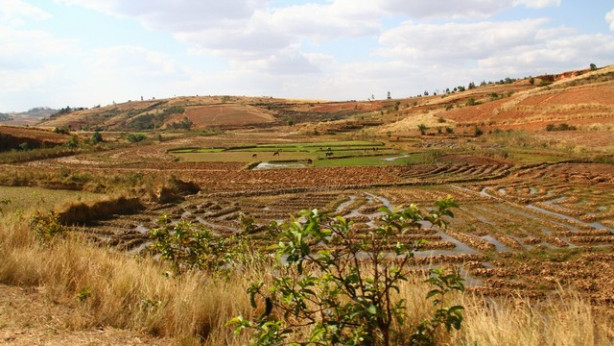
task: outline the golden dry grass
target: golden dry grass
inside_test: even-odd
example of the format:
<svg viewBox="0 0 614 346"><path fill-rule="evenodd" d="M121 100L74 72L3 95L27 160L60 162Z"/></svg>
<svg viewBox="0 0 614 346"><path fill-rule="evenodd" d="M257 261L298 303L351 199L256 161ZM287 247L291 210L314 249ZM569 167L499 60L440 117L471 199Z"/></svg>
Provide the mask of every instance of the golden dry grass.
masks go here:
<svg viewBox="0 0 614 346"><path fill-rule="evenodd" d="M81 335L74 332L108 327L144 333L157 338L150 343L173 344L239 345L248 343L249 335L234 336L226 322L236 315L250 316L256 313L250 308L246 289L251 282L272 277L272 270L253 267L230 276L216 278L203 272L189 272L181 276L171 276L167 266L149 257L134 257L106 248L96 248L75 237L59 239L50 244L40 245L27 224L27 216L11 215L0 220L0 284L38 288L44 293L38 298L59 303L67 308L55 318L61 318L68 335ZM466 308L462 331L439 334L441 344L476 345L610 345L614 339L607 336L608 324L597 319L590 305L574 297L555 298L538 303L523 299L490 299L467 294L454 296L454 301L460 301ZM421 283L422 277L417 277L401 286L400 297L407 300L408 321L401 329L407 336L418 322L433 313L432 303L424 299L429 287ZM39 340L56 340L53 332L39 334Z"/></svg>
<svg viewBox="0 0 614 346"><path fill-rule="evenodd" d="M598 319L590 304L576 297L561 294L558 298L554 297L541 302L537 302L522 298L515 298L489 299L485 301L483 297L464 297L463 303L466 308L465 321L465 327L454 339L454 343L466 345L603 345L611 345L614 340L611 326L606 319Z"/></svg>

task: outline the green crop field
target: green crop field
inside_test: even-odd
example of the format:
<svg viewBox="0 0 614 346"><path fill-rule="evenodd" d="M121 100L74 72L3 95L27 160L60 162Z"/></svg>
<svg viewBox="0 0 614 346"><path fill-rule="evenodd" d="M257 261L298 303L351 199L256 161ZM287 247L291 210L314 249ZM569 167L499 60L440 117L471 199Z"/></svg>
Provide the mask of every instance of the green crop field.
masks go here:
<svg viewBox="0 0 614 346"><path fill-rule="evenodd" d="M182 148L170 150L167 152L185 162L260 162L277 163L281 162L296 163L306 163L310 158L314 166L323 167L392 165L406 164L416 158L398 150L386 147L382 143L362 141L341 141L339 142L289 143L277 144L258 144L251 146L247 146L223 148ZM281 164L274 167L279 168L285 166ZM288 167L297 167L289 163Z"/></svg>

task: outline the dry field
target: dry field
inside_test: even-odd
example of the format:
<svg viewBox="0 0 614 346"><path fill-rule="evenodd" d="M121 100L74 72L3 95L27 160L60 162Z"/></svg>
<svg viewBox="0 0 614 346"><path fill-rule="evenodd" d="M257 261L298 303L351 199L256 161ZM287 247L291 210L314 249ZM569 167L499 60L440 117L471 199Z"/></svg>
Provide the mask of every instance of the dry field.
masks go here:
<svg viewBox="0 0 614 346"><path fill-rule="evenodd" d="M525 165L466 154L439 156L440 163L374 167L345 167L251 170L242 163L222 162L175 162L167 158L163 167L147 161L145 154L147 147L132 149L139 151L143 161L127 165L124 161L95 163L95 156L85 161L74 160L73 168L93 174L136 173L148 175L170 175L199 184L200 193L186 197L184 201L165 205L149 204L138 214L119 215L105 220L96 220L74 228L97 243L116 247L133 255L145 249L149 243L147 234L162 213L174 220L186 220L222 235L233 235L241 230L241 213L253 217L261 227L273 220L284 220L304 209L317 208L324 212L345 217L355 222L354 227L366 234L372 226L380 206L407 206L413 203L425 207L450 194L460 205L449 229L445 231L425 227L422 231L400 237L398 241L413 242L423 238L428 241L424 248L416 253L415 266L430 263L452 264L459 268L473 291L493 296L522 296L540 300L556 292L560 286L573 290L599 307L609 311L614 305L612 254L614 243L614 171L609 164L581 163L546 163ZM275 241L263 230L250 235L253 245L263 248ZM54 159L44 163L49 166L72 164L65 159ZM160 162L156 155L150 159ZM129 148L117 152L130 152Z"/></svg>
<svg viewBox="0 0 614 346"><path fill-rule="evenodd" d="M167 123L179 121L186 117L192 121L197 128L220 127L235 127L253 124L260 124L275 121L275 118L269 113L259 108L248 106L229 104L218 105L197 107L192 107L187 110L185 114L177 115L170 118Z"/></svg>

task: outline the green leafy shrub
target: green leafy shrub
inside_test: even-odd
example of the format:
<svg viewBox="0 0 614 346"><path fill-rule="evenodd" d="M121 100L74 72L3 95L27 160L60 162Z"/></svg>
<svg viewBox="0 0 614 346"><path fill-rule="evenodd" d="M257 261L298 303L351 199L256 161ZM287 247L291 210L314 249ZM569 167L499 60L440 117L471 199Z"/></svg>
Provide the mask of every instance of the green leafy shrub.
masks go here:
<svg viewBox="0 0 614 346"><path fill-rule="evenodd" d="M446 225L445 216L453 217L450 208L456 206L452 197L436 202L435 208L424 212L415 205L399 212L383 208L379 210L385 214L376 222L379 226L367 235L357 233L350 222L341 217L329 218L319 214L317 210L300 212L300 217L282 224L272 223L272 231L279 233L279 242L275 247L279 274L274 277L270 285L260 282L254 283L248 290L253 308L257 308L257 300L264 301L264 312L252 321L239 316L230 321L237 333L247 329L253 332L252 343L256 345L280 345L290 343L301 345L386 345L406 343L408 335L401 335L400 328L406 321L407 311L405 300L399 297L400 282L407 281L409 273L407 266L415 250L424 243L404 244L396 240L396 236L419 228L427 221L443 229ZM438 309L433 317L422 322L411 337L415 344L428 344L434 341L434 333L441 324L449 330L453 327L459 330L462 321L461 306L444 307L446 294L456 290L464 290L461 278L455 273L446 273L434 269L428 282L437 286L426 297L434 297ZM293 338L304 340L287 340Z"/></svg>
<svg viewBox="0 0 614 346"><path fill-rule="evenodd" d="M213 273L225 273L246 262L248 256L252 254L245 239L241 235L229 237L224 237L213 234L211 231L198 227L187 221L172 222L164 215L159 218L157 225L150 233L150 237L153 241L149 249L154 253L160 254L161 258L169 261L176 272L180 273L190 270L203 270Z"/></svg>
<svg viewBox="0 0 614 346"><path fill-rule="evenodd" d="M126 138L129 142L134 143L140 142L144 140L146 137L145 135L137 133L129 133Z"/></svg>
<svg viewBox="0 0 614 346"><path fill-rule="evenodd" d="M37 239L43 244L49 244L54 239L60 236L64 236L67 232L67 227L60 223L58 217L54 214L52 214L45 216L38 214L31 219L30 223L31 227L35 233Z"/></svg>
<svg viewBox="0 0 614 346"><path fill-rule="evenodd" d="M64 134L69 135L70 133L70 129L67 127L57 127L55 128L54 129L54 133L60 134Z"/></svg>
<svg viewBox="0 0 614 346"><path fill-rule="evenodd" d="M466 104L467 106L471 106L478 105L481 103L474 98L472 97L470 98L469 98Z"/></svg>
<svg viewBox="0 0 614 346"><path fill-rule="evenodd" d="M418 125L418 128L421 134L421 135L425 135L427 130L430 128L426 125L421 123L421 124Z"/></svg>
<svg viewBox="0 0 614 346"><path fill-rule="evenodd" d="M170 123L166 126L170 129L184 129L189 130L194 124L189 118L185 117L180 121Z"/></svg>
<svg viewBox="0 0 614 346"><path fill-rule="evenodd" d="M101 133L97 130L92 134L91 141L92 144L97 144L104 141L103 140Z"/></svg>
<svg viewBox="0 0 614 346"><path fill-rule="evenodd" d="M77 135L71 135L71 136L67 143L65 144L68 148L73 149L77 148L79 144L79 141Z"/></svg>

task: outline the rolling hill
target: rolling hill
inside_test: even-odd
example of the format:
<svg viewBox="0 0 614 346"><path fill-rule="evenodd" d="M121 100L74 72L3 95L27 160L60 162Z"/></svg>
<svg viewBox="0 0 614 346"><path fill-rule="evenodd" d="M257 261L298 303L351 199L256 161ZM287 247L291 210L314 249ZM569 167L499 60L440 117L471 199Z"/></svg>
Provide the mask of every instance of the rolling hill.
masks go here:
<svg viewBox="0 0 614 346"><path fill-rule="evenodd" d="M379 132L393 132L400 135L415 133L418 125L423 124L432 129L444 127L468 129L479 126L489 130L496 129L522 129L532 131L542 131L550 124L566 123L573 126L588 127L609 127L614 124L614 65L595 70L580 70L515 80L507 78L498 82L483 83L479 86L470 88L456 87L453 91L438 95L382 100L335 102L308 100L294 100L263 97L197 96L157 100L135 101L53 115L37 125L44 127L67 127L72 129L130 131L157 129L229 129L270 127L304 123L311 123L315 129L321 128L325 131L340 131L368 126L381 126Z"/></svg>
<svg viewBox="0 0 614 346"><path fill-rule="evenodd" d="M0 113L0 125L33 125L39 123L43 119L57 112L57 110L51 108L45 107L36 107L24 112Z"/></svg>

